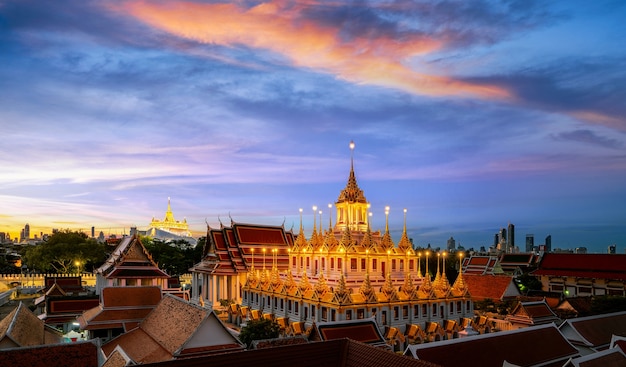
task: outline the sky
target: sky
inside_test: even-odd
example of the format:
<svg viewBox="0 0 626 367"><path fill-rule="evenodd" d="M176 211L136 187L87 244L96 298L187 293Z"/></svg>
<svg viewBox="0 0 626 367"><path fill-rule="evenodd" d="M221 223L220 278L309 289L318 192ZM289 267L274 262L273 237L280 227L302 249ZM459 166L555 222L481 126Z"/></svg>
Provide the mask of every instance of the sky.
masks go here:
<svg viewBox="0 0 626 367"><path fill-rule="evenodd" d="M607 246L615 243L621 253L626 246L626 3L622 1L553 0L459 1L184 1L0 0L0 230L16 237L27 222L33 234L50 233L52 228L126 234L132 225L145 230L153 217L163 219L169 197L175 219L186 219L195 235L204 235L206 228L234 222L279 225L298 231L301 207L306 235L312 231L315 204L320 207L325 228L329 220L328 203L334 203L347 182L352 156L358 184L371 204L371 229L385 229L384 206L389 206L389 229L397 243L406 220L407 233L416 246L443 247L450 236L466 248L492 245L495 232L513 222L516 228L516 244L523 248L526 234L533 234L536 246L551 234L553 248L587 247L590 252L606 252Z"/></svg>

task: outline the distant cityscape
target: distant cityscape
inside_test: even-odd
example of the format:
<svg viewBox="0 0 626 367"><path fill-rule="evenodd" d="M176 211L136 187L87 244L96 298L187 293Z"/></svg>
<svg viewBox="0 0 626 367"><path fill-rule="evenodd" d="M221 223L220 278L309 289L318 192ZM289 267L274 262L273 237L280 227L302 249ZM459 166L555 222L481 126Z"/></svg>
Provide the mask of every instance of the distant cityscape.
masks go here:
<svg viewBox="0 0 626 367"><path fill-rule="evenodd" d="M539 243L534 233L528 233L524 235L525 242L521 246L516 239L515 225L509 222L507 227L503 227L493 235L493 240L489 246L489 239L485 240L486 245L475 248L465 248L452 236L446 241L445 249L452 252L456 249L466 250L482 254L521 253L541 253L545 252L566 253L619 253L618 244L608 244L605 250L599 251L598 249L592 250L585 246L569 247L553 246L553 236L549 234ZM193 236L190 231L186 220L180 221L175 220L172 213L170 201L168 197L168 208L163 220L152 218L151 222L143 230L133 226L122 228L109 227L99 230L93 225L89 231L77 230L86 234L90 237L102 242L138 233L142 235L165 240L183 239L192 244L196 244L197 238L205 236ZM51 233L32 233L30 224L26 223L17 236L7 232L0 232L0 244L6 245L11 244L36 244L41 241L46 241L50 235L64 229L52 229ZM434 248L440 248L443 246L435 245Z"/></svg>

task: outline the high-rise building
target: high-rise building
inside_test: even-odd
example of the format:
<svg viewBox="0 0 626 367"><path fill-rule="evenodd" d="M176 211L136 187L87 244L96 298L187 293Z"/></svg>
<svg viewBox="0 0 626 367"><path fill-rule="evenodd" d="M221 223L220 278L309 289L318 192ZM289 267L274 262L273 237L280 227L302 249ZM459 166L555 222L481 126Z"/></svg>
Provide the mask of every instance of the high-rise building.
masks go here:
<svg viewBox="0 0 626 367"><path fill-rule="evenodd" d="M551 235L548 235L545 240L545 252L551 252L552 250L551 239Z"/></svg>
<svg viewBox="0 0 626 367"><path fill-rule="evenodd" d="M514 224L510 223L509 222L508 226L507 248L508 248L507 252L509 253L514 252L515 246L515 233Z"/></svg>
<svg viewBox="0 0 626 367"><path fill-rule="evenodd" d="M454 251L456 248L456 242L453 237L450 237L447 241L447 250L450 251Z"/></svg>
<svg viewBox="0 0 626 367"><path fill-rule="evenodd" d="M614 243L613 245L609 245L608 248L608 253L611 254L616 254L616 246Z"/></svg>
<svg viewBox="0 0 626 367"><path fill-rule="evenodd" d="M533 252L534 250L534 235L532 234L526 234L526 246L525 248L526 252Z"/></svg>
<svg viewBox="0 0 626 367"><path fill-rule="evenodd" d="M24 229L24 239L26 240L30 239L30 227L28 223L26 223Z"/></svg>

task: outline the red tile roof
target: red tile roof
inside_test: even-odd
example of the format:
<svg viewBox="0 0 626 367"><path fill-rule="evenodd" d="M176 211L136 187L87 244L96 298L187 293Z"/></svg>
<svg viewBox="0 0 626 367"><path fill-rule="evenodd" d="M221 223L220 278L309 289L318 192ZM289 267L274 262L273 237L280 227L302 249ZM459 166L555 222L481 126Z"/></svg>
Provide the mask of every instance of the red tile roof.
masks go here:
<svg viewBox="0 0 626 367"><path fill-rule="evenodd" d="M98 348L93 342L76 342L74 343L68 343L38 346L19 348L5 349L0 352L0 366L17 366L40 367L66 367L70 366L93 367L98 367Z"/></svg>
<svg viewBox="0 0 626 367"><path fill-rule="evenodd" d="M504 331L463 338L432 343L409 345L405 353L417 358L432 362L446 367L469 366L494 367L502 367L504 361L520 366L546 365L552 363L563 364L570 358L578 356L578 350L570 344L554 325L547 325L524 328L511 331Z"/></svg>
<svg viewBox="0 0 626 367"><path fill-rule="evenodd" d="M550 323L555 323L560 324L561 321L555 313L551 309L545 300L540 301L526 302L519 302L508 316L505 318L513 324L540 325Z"/></svg>
<svg viewBox="0 0 626 367"><path fill-rule="evenodd" d="M106 287L102 289L101 302L98 306L84 312L78 319L81 329L86 330L121 328L129 330L137 326L156 306L161 299L161 288L154 286L148 286L144 287Z"/></svg>
<svg viewBox="0 0 626 367"><path fill-rule="evenodd" d="M381 367L385 366L404 367L437 367L437 365L422 360L418 360L397 354L348 339L338 339L329 341L298 344L278 347L249 350L238 352L213 355L212 356L169 361L165 362L145 365L147 367L221 367L244 366L301 367Z"/></svg>
<svg viewBox="0 0 626 367"><path fill-rule="evenodd" d="M612 349L606 350L575 358L574 358L565 365L565 367L611 367L626 366L626 354L619 348Z"/></svg>
<svg viewBox="0 0 626 367"><path fill-rule="evenodd" d="M567 338L573 343L595 348L602 348L608 346L613 335L626 336L626 311L621 312L599 315L577 318L567 319L564 323L560 325L560 329Z"/></svg>
<svg viewBox="0 0 626 367"><path fill-rule="evenodd" d="M463 274L492 274L497 263L498 259L494 256L472 256L463 260Z"/></svg>
<svg viewBox="0 0 626 367"><path fill-rule="evenodd" d="M347 338L367 344L374 345L386 345L385 340L376 323L373 319L363 319L359 320L342 321L330 322L325 322L314 325L308 340L330 340Z"/></svg>
<svg viewBox="0 0 626 367"><path fill-rule="evenodd" d="M539 265L538 269L533 272L534 275L559 276L568 276L585 278L606 279L626 280L626 254L581 254L559 253L545 253Z"/></svg>
<svg viewBox="0 0 626 367"><path fill-rule="evenodd" d="M262 268L264 259L267 267L275 261L279 271L289 270L289 257L288 250L293 243L293 236L291 232L286 232L282 226L252 225L247 224L233 223L231 227L222 227L218 229L208 229L207 240L203 261L194 267L198 271L222 275L232 275L243 272L253 265L253 259L255 267ZM266 250L264 257L262 249ZM271 252L276 249L276 254ZM209 267L206 263L210 263Z"/></svg>
<svg viewBox="0 0 626 367"><path fill-rule="evenodd" d="M506 298L511 298L521 295L513 280L513 276L501 275L485 275L463 274L463 278L467 286L472 299L477 300L491 299L495 301L502 300Z"/></svg>

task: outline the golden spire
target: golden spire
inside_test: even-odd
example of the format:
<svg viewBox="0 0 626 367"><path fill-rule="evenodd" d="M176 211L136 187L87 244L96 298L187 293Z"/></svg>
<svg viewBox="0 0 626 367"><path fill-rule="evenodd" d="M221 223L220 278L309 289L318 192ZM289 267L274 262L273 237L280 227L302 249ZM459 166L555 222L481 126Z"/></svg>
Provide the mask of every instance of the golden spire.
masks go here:
<svg viewBox="0 0 626 367"><path fill-rule="evenodd" d="M459 251L459 274L456 279L452 287L452 288L457 290L464 291L467 287L464 281L463 276L462 265L463 253Z"/></svg>
<svg viewBox="0 0 626 367"><path fill-rule="evenodd" d="M313 206L314 222L312 234L310 239L309 242L310 245L313 250L317 249L318 245L317 223L317 206Z"/></svg>
<svg viewBox="0 0 626 367"><path fill-rule="evenodd" d="M413 247L407 235L406 220L406 216L407 210L405 207L404 212L404 223L403 232L400 240L398 244L398 248L404 252L408 250L408 249Z"/></svg>
<svg viewBox="0 0 626 367"><path fill-rule="evenodd" d="M445 261L446 253L444 252L442 256L443 258L442 260L443 264L443 270L439 283L439 288L445 291L446 291L450 288L450 284L445 272Z"/></svg>
<svg viewBox="0 0 626 367"><path fill-rule="evenodd" d="M395 246L389 232L388 218L390 207L386 205L385 209L386 221L386 227L385 232L381 240L381 245L383 249L384 250L389 250L395 247Z"/></svg>
<svg viewBox="0 0 626 367"><path fill-rule="evenodd" d="M280 278L279 272L277 268L278 267L273 267L271 271L270 279L270 283L274 289L275 288L279 287L282 283L282 281Z"/></svg>
<svg viewBox="0 0 626 367"><path fill-rule="evenodd" d="M360 288L360 293L362 293L366 298L367 300L374 292L374 290L371 285L369 273L366 273L364 279L364 280Z"/></svg>
<svg viewBox="0 0 626 367"><path fill-rule="evenodd" d="M345 281L345 278L343 274L341 274L340 277L337 288L334 293L341 294L339 295L347 293L348 290L347 289Z"/></svg>
<svg viewBox="0 0 626 367"><path fill-rule="evenodd" d="M392 298L392 294L396 293L391 276L391 272L388 272L384 283L381 290L384 293L389 297L387 298Z"/></svg>
<svg viewBox="0 0 626 367"><path fill-rule="evenodd" d="M437 288L441 279L440 266L439 260L441 256L441 254L439 253L437 253L437 271L435 277L435 278L433 281L433 287Z"/></svg>
<svg viewBox="0 0 626 367"><path fill-rule="evenodd" d="M349 227L345 227L340 241L339 242L340 245L342 245L346 252L352 247L354 241L353 240L351 235L351 231Z"/></svg>
<svg viewBox="0 0 626 367"><path fill-rule="evenodd" d="M295 251L299 251L306 248L307 244L307 242L304 233L302 219L302 215L303 209L301 208L299 209L300 217L300 222L299 233L294 243L293 250Z"/></svg>
<svg viewBox="0 0 626 367"><path fill-rule="evenodd" d="M311 288L311 285L308 278L306 271L303 271L303 273L302 277L300 281L300 285L299 286L302 291L305 291Z"/></svg>
<svg viewBox="0 0 626 367"><path fill-rule="evenodd" d="M164 221L167 222L175 222L175 221L172 210L171 209L170 197L168 197L168 202L166 214Z"/></svg>
<svg viewBox="0 0 626 367"><path fill-rule="evenodd" d="M294 278L292 273L288 270L285 271L286 275L285 286L290 289L297 286L297 285Z"/></svg>
<svg viewBox="0 0 626 367"><path fill-rule="evenodd" d="M329 287L325 278L323 274L324 273L320 273L318 280L314 288L318 295L322 295L329 291Z"/></svg>
<svg viewBox="0 0 626 367"><path fill-rule="evenodd" d="M362 240L361 243L365 249L370 250L374 249L375 244L372 237L371 231L369 225Z"/></svg>
<svg viewBox="0 0 626 367"><path fill-rule="evenodd" d="M406 294L410 295L415 291L415 287L412 280L411 274L408 271L405 276L405 280L403 285L400 289L406 293Z"/></svg>
<svg viewBox="0 0 626 367"><path fill-rule="evenodd" d="M353 153L355 145L353 141L350 142L351 158L351 163L349 176L347 184L345 188L341 192L338 199L338 202L346 202L344 201L353 202L358 202L367 203L362 190L358 186L355 175L354 170L353 157Z"/></svg>

